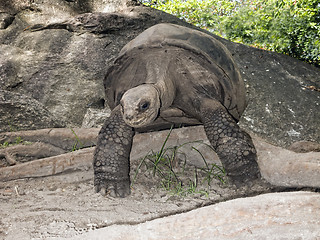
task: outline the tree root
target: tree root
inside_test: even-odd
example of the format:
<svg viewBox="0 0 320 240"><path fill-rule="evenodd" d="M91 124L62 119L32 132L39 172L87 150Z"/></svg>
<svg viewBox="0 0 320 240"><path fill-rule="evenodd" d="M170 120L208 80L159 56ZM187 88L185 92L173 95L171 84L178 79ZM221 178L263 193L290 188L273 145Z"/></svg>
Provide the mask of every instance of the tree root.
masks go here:
<svg viewBox="0 0 320 240"><path fill-rule="evenodd" d="M23 178L38 177L48 176L68 171L84 170L88 170L92 166L92 162L94 147L79 150L74 152L70 152L65 154L59 155L32 161L19 164L13 166L0 168L0 181L6 181Z"/></svg>
<svg viewBox="0 0 320 240"><path fill-rule="evenodd" d="M24 144L20 144L7 147L0 149L0 162L4 158L6 161L6 163L1 163L2 166L14 165L20 162L24 162L53 156L62 154L66 152L66 151L62 149L49 144L38 142L34 143L31 143L26 145Z"/></svg>
<svg viewBox="0 0 320 240"><path fill-rule="evenodd" d="M59 148L69 151L86 147L90 147L96 145L99 128L92 128L88 129L82 128L76 128L72 129L64 128L52 128L50 129L45 129L25 131L9 132L0 133L0 144L9 143L15 143L18 138L24 141L33 142L39 142L46 143Z"/></svg>

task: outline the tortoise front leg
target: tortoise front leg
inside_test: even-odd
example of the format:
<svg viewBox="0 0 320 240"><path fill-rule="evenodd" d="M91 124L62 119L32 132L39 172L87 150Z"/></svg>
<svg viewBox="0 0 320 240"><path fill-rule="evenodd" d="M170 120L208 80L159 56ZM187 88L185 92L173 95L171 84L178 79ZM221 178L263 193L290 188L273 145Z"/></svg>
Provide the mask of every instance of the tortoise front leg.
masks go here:
<svg viewBox="0 0 320 240"><path fill-rule="evenodd" d="M132 128L124 123L120 109L118 105L112 112L110 117L105 120L104 124L99 133L97 145L94 154L93 166L94 170L94 183L96 191L97 192L101 191L103 195L108 194L114 197L127 197L130 193L130 179L129 175L130 167L129 159L134 133Z"/></svg>
<svg viewBox="0 0 320 240"><path fill-rule="evenodd" d="M220 159L230 180L237 186L250 185L253 180L260 179L261 177L257 161L256 151L251 138L247 133L240 129L236 122L221 103L217 101L208 99L203 101L200 108L201 114L201 119L203 123L206 134L210 142Z"/></svg>

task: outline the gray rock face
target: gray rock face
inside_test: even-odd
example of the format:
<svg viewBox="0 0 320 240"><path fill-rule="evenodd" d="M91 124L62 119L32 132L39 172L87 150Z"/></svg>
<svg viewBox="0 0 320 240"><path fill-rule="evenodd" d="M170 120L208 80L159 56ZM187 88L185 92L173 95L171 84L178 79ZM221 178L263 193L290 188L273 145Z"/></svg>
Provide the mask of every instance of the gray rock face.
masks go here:
<svg viewBox="0 0 320 240"><path fill-rule="evenodd" d="M92 34L84 34L74 38L72 33L61 29L48 30L33 32L22 32L16 39L14 46L1 45L0 51L4 51L6 56L2 61L2 75L0 81L3 89L21 94L24 94L38 101L50 112L65 123L80 124L88 106L95 106L103 108L103 91L99 82L103 77L103 71L105 68L105 62L108 57L108 52L102 51L106 43L100 39L95 38ZM10 69L8 72L4 69Z"/></svg>
<svg viewBox="0 0 320 240"><path fill-rule="evenodd" d="M185 213L154 220L133 226L125 225L116 225L104 228L75 237L72 239L105 239L105 235L114 240L145 239L161 240L166 239L199 239L204 240L211 239L232 240L236 239L241 240L248 239L275 240L279 239L288 240L302 239L307 240L312 240L320 238L320 215L315 213L320 212L320 197L319 193L302 192L294 192L290 193L275 193L262 195L254 197L233 200L198 209Z"/></svg>
<svg viewBox="0 0 320 240"><path fill-rule="evenodd" d="M34 129L45 128L46 126L57 127L62 127L63 123L61 122L46 109L39 102L34 99L22 94L17 94L13 92L5 91L0 89L0 114L1 118L0 125L0 132L9 131L15 131L22 128L27 129Z"/></svg>
<svg viewBox="0 0 320 240"><path fill-rule="evenodd" d="M288 147L291 143L302 140L306 140L320 142L320 124L320 92L313 90L313 87L320 90L320 71L312 66L287 56L271 52L240 45L233 44L235 60L240 67L243 74L243 77L247 84L249 100L248 106L241 122L241 126L278 145Z"/></svg>
<svg viewBox="0 0 320 240"><path fill-rule="evenodd" d="M187 24L172 16L146 7L136 6L134 1L111 0L107 1L99 0L80 0L74 1L54 0L48 3L38 0L30 2L17 0L11 1L6 0L0 2L0 28L0 52L1 56L0 65L0 89L24 95L34 99L45 109L58 119L62 125L80 126L84 122L90 122L90 126L97 126L92 119L87 119L88 112L103 111L105 97L102 83L106 72L111 63L126 43L147 28L161 22L168 22L187 26ZM320 142L320 113L319 109L320 97L319 69L286 56L230 42L216 37L225 44L232 54L241 71L246 82L249 98L249 105L240 122L242 127L278 145L288 147L292 142L304 140ZM18 129L28 129L27 125L20 125Z"/></svg>

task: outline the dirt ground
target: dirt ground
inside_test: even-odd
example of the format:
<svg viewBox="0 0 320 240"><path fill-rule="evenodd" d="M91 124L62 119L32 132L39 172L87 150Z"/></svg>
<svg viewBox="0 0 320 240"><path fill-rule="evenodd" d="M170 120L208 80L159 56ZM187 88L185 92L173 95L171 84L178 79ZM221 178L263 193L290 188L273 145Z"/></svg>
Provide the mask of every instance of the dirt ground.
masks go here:
<svg viewBox="0 0 320 240"><path fill-rule="evenodd" d="M123 199L117 199L102 196L94 192L93 181L93 172L91 168L87 170L60 174L54 176L15 180L0 183L0 202L1 206L0 221L0 239L58 239L69 238L99 228L116 224L134 224L161 217L188 211L196 208L236 197L244 193L223 187L218 180L213 180L209 195L196 193L183 197L173 195L161 188L157 187L157 177L153 178L146 174L138 175L137 182L133 185L131 197Z"/></svg>

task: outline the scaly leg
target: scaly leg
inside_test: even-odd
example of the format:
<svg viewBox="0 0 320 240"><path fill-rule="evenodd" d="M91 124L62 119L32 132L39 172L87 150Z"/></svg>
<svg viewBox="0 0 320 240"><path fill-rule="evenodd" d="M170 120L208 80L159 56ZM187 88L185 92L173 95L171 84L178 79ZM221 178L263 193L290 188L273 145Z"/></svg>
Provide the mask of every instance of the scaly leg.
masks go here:
<svg viewBox="0 0 320 240"><path fill-rule="evenodd" d="M95 150L93 163L94 173L94 183L96 192L100 191L104 194L109 194L113 197L127 197L130 193L130 179L129 175L130 167L129 159L134 132L132 128L124 123L119 105L112 112L110 117L105 120L104 124L99 133L97 145Z"/></svg>
<svg viewBox="0 0 320 240"><path fill-rule="evenodd" d="M210 142L220 159L230 180L238 187L244 185L251 185L253 180L260 179L261 177L257 161L256 151L251 138L248 134L240 129L236 122L221 103L213 100L205 99L201 104L201 108L200 108L202 120L206 134Z"/></svg>

